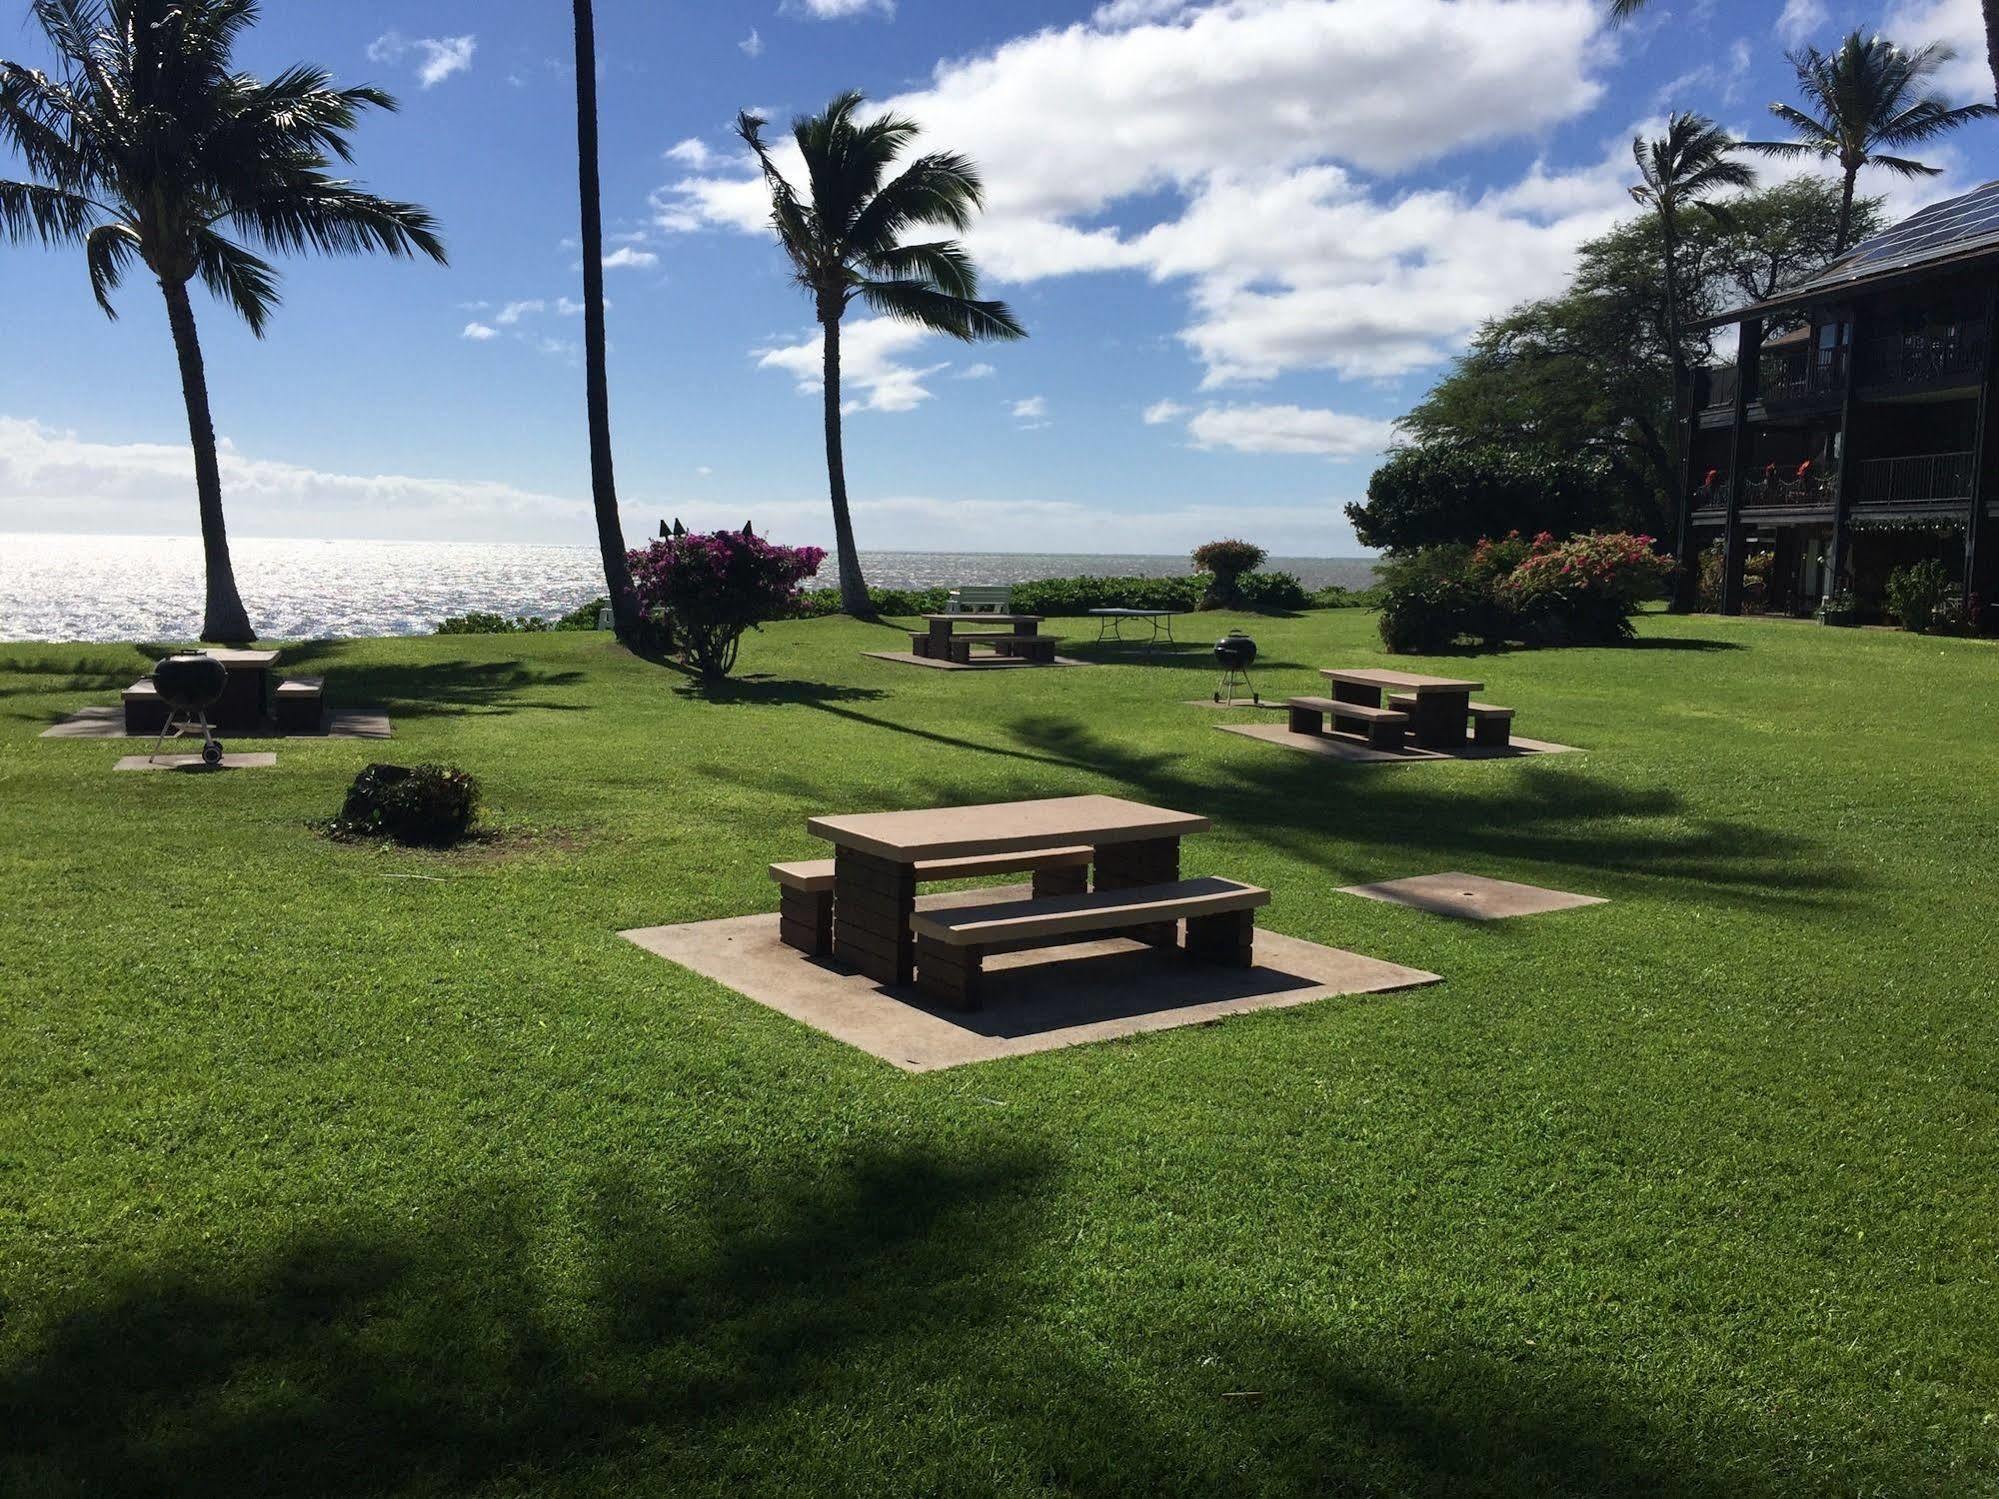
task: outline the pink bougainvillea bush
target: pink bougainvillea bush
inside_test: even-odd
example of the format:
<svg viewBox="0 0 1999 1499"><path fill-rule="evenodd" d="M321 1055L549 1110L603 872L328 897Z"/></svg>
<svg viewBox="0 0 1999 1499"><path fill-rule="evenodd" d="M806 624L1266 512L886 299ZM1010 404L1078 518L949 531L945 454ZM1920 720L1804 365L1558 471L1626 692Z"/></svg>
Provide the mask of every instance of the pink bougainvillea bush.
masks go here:
<svg viewBox="0 0 1999 1499"><path fill-rule="evenodd" d="M799 610L801 584L816 573L826 554L822 548L779 546L755 535L747 526L743 531L677 532L629 555L632 573L642 611L705 678L720 679L733 669L742 635L767 621L786 617Z"/></svg>
<svg viewBox="0 0 1999 1499"><path fill-rule="evenodd" d="M1493 584L1494 600L1512 616L1521 639L1538 644L1606 644L1632 637L1630 618L1640 604L1661 595L1675 565L1654 550L1653 537L1625 532L1587 533L1559 542L1545 533L1535 538L1526 557Z"/></svg>

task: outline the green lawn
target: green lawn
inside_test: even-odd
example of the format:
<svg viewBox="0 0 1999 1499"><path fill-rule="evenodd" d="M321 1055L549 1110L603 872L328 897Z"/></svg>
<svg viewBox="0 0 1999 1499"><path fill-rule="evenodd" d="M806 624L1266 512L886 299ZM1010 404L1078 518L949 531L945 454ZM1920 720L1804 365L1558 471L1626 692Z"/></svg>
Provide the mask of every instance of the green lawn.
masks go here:
<svg viewBox="0 0 1999 1499"><path fill-rule="evenodd" d="M1479 657L1486 699L1518 706L1520 731L1589 750L1531 762L1345 767L1213 732L1208 659L1002 676L934 673L862 659L892 632L835 620L779 626L745 645L743 681L713 702L590 635L373 641L295 649L344 701L392 708L397 742L283 742L279 769L216 778L109 773L122 744L36 739L56 712L113 697L145 664L129 647L0 647L0 1494L1267 1493L1964 1495L1999 1491L1999 858L1999 648L1800 624L1648 618L1634 649ZM924 1076L907 1076L639 951L618 929L775 908L765 862L814 852L808 813L1112 790L1214 817L1184 867L1268 885L1270 928L1440 972L1445 984ZM361 764L385 756L456 761L482 777L502 840L460 857L337 846L311 831ZM1470 926L1333 893L1340 884L1457 868L1608 896L1605 907ZM1367 613L1254 621L1266 695L1314 686L1311 667L1379 655Z"/></svg>

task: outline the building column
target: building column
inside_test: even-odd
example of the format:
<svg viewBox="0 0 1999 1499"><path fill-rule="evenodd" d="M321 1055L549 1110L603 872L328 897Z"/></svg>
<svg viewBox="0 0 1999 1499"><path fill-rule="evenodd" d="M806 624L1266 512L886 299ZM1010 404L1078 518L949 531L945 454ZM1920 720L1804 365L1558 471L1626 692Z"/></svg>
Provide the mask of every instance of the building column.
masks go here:
<svg viewBox="0 0 1999 1499"><path fill-rule="evenodd" d="M1695 469L1694 450L1699 437L1702 393L1709 388L1710 377L1704 372L1695 372L1685 398L1685 419L1679 434L1676 557L1679 564L1673 587L1670 608L1673 613L1690 613L1698 606L1699 554L1693 517L1695 508L1692 492L1692 476Z"/></svg>
<svg viewBox="0 0 1999 1499"><path fill-rule="evenodd" d="M1740 512L1749 454L1748 408L1752 399L1760 398L1760 365L1765 323L1761 317L1746 318L1739 327L1737 362L1737 386L1732 416L1730 469L1724 540L1722 582L1720 609L1724 615L1739 615L1742 611L1744 541Z"/></svg>
<svg viewBox="0 0 1999 1499"><path fill-rule="evenodd" d="M1987 350L1976 409L1969 507L1966 519L1964 576L1966 596L1977 594L1982 609L1981 630L1987 634L1999 633L1999 557L1999 526L1983 512L1999 491L1991 473L1996 455L1992 436L1994 399L1999 397L1999 288L1989 294L1985 319Z"/></svg>
<svg viewBox="0 0 1999 1499"><path fill-rule="evenodd" d="M1840 417L1838 462L1834 477L1833 496L1834 507L1833 530L1826 561L1826 590L1833 593L1842 587L1841 574L1850 562L1851 535L1850 518L1856 489L1855 472L1860 458L1853 441L1858 367L1862 344L1862 319L1860 306L1857 302L1850 312L1845 383Z"/></svg>

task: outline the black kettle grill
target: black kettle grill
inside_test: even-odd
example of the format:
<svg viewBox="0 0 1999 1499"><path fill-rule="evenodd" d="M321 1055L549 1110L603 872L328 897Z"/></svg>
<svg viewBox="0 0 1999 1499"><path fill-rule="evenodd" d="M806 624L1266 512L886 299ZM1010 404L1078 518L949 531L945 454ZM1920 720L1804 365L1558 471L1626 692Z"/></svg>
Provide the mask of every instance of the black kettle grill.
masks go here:
<svg viewBox="0 0 1999 1499"><path fill-rule="evenodd" d="M1249 669L1257 657L1258 649L1254 640L1239 630L1231 630L1228 635L1216 641L1213 652L1221 673L1213 700L1219 704L1233 704L1238 684L1249 691L1251 704L1260 705L1260 697L1254 688Z"/></svg>
<svg viewBox="0 0 1999 1499"><path fill-rule="evenodd" d="M203 737L202 760L209 767L219 766L225 754L224 746L215 738L207 712L222 696L227 684L227 668L216 658L199 652L168 657L156 662L151 675L155 693L168 709L168 715L150 757L156 756L165 739L191 732L198 727Z"/></svg>

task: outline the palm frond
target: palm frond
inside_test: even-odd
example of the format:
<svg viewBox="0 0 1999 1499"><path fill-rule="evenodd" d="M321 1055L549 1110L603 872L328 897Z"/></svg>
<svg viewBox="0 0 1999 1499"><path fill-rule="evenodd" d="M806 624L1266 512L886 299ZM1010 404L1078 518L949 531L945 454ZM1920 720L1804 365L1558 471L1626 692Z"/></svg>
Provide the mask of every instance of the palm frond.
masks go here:
<svg viewBox="0 0 1999 1499"><path fill-rule="evenodd" d="M211 294L234 309L256 336L262 337L270 316L280 302L277 272L267 262L211 229L204 229L196 235L197 266L199 275Z"/></svg>
<svg viewBox="0 0 1999 1499"><path fill-rule="evenodd" d="M1910 159L1897 156L1876 154L1869 157L1870 163L1887 169L1906 178L1921 178L1941 175L1943 169Z"/></svg>
<svg viewBox="0 0 1999 1499"><path fill-rule="evenodd" d="M815 238L811 217L772 158L761 134L767 122L761 117L746 111L738 115L737 132L756 157L773 205L772 220L782 246L801 276L807 275L813 263Z"/></svg>
<svg viewBox="0 0 1999 1499"><path fill-rule="evenodd" d="M949 295L924 282L911 280L863 281L854 291L867 306L885 317L913 323L967 342L1026 338L1026 331L1003 302L985 301Z"/></svg>
<svg viewBox="0 0 1999 1499"><path fill-rule="evenodd" d="M84 238L96 216L95 205L85 197L57 187L36 183L0 181L0 235L16 242L34 238L49 246L75 243Z"/></svg>
<svg viewBox="0 0 1999 1499"><path fill-rule="evenodd" d="M865 256L862 263L869 274L892 280L920 280L949 295L965 298L975 297L978 289L978 271L964 247L955 241L940 241L895 247Z"/></svg>
<svg viewBox="0 0 1999 1499"><path fill-rule="evenodd" d="M283 253L297 253L310 250L329 255L351 255L377 251L396 257L422 254L441 264L448 261L433 216L420 206L376 197L355 185L308 172L274 185L262 196L237 204L223 217L264 244Z"/></svg>
<svg viewBox="0 0 1999 1499"><path fill-rule="evenodd" d="M963 232L984 202L983 183L973 162L958 152L940 152L916 158L897 177L884 184L852 223L847 237L856 248L866 253L891 242L903 231L916 226L939 225Z"/></svg>
<svg viewBox="0 0 1999 1499"><path fill-rule="evenodd" d="M115 320L118 315L109 294L119 287L129 266L140 255L140 241L136 230L124 223L109 223L93 228L86 239L86 261L93 296L108 318Z"/></svg>

